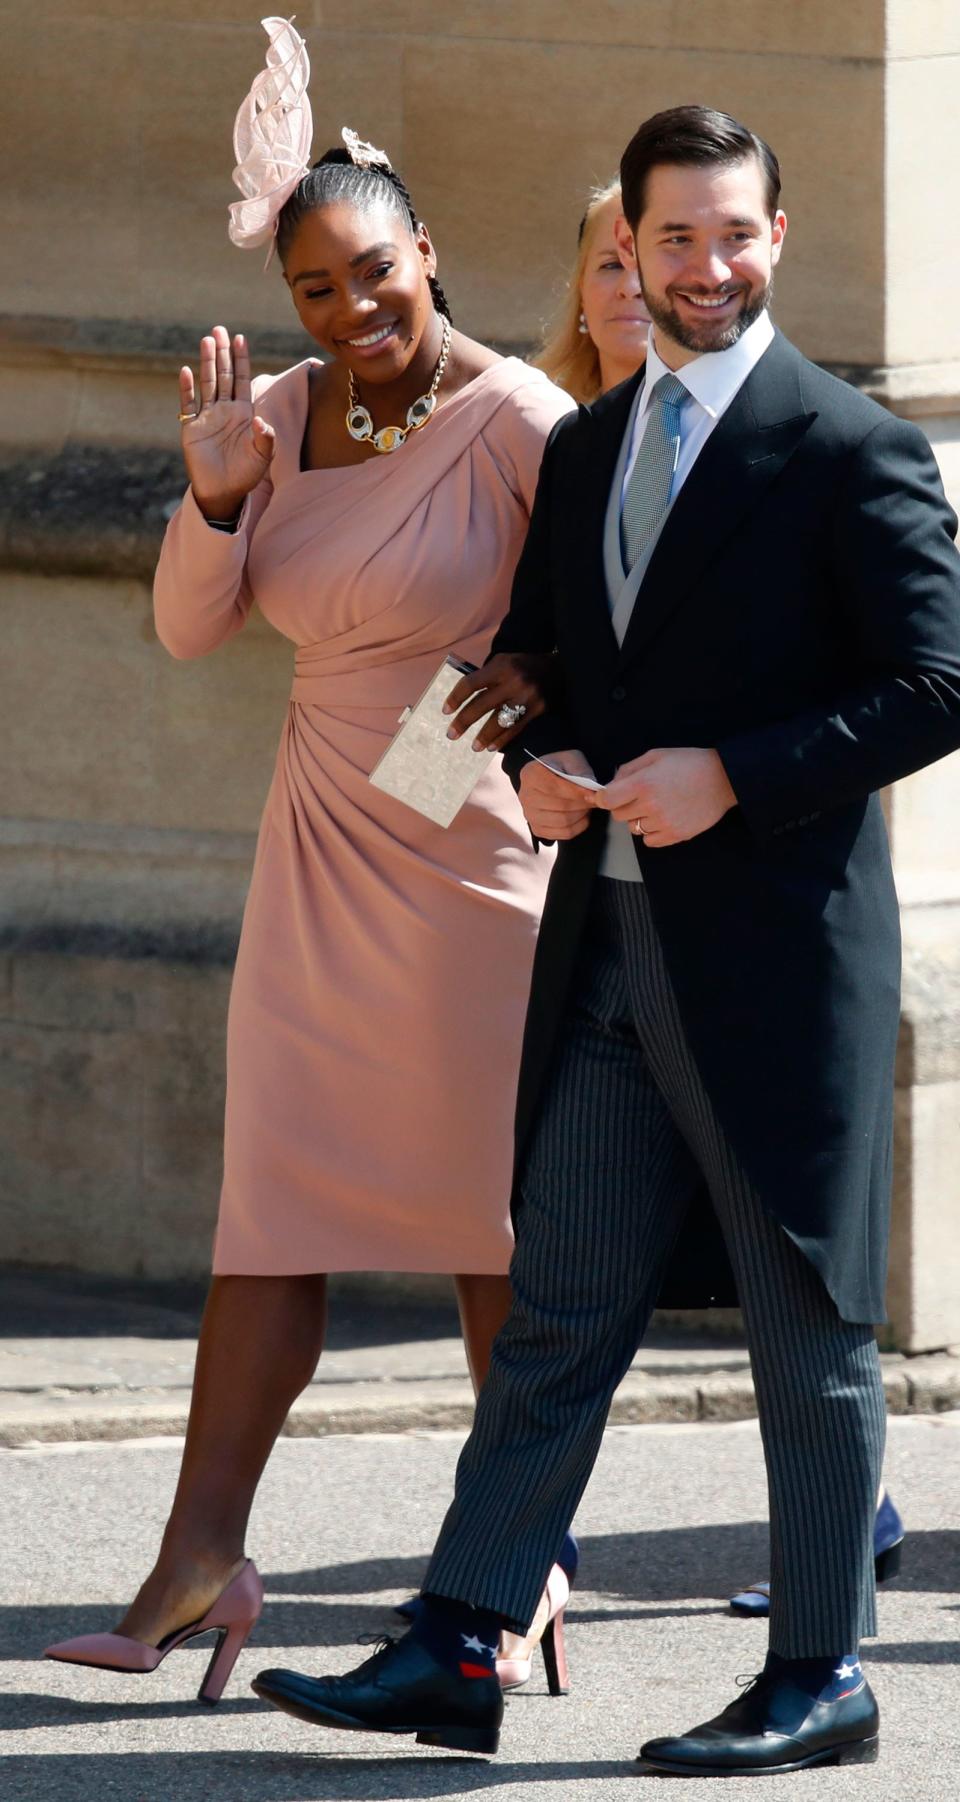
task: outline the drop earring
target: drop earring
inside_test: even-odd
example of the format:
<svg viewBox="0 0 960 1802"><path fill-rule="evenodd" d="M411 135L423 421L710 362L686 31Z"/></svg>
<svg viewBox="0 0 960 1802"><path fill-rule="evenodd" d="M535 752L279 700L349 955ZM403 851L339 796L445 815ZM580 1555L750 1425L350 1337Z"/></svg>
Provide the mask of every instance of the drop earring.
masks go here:
<svg viewBox="0 0 960 1802"><path fill-rule="evenodd" d="M582 310L579 315L579 319L578 330L581 335L587 335L589 329L586 321L584 312Z"/></svg>

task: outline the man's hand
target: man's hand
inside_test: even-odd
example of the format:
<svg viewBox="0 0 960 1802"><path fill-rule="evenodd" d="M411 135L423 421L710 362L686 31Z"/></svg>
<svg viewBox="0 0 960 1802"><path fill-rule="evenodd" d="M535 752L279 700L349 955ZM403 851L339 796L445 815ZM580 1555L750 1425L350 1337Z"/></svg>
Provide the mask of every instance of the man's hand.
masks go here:
<svg viewBox="0 0 960 1802"><path fill-rule="evenodd" d="M526 820L534 836L546 841L567 840L576 837L587 829L591 812L599 797L599 792L583 790L531 759L521 773L519 796ZM590 765L579 750L551 753L551 760L572 774L593 776Z"/></svg>
<svg viewBox="0 0 960 1802"><path fill-rule="evenodd" d="M596 796L596 804L610 811L616 820L628 822L650 848L661 848L689 840L711 828L736 802L736 797L716 750L681 747L652 750L620 767L615 778Z"/></svg>

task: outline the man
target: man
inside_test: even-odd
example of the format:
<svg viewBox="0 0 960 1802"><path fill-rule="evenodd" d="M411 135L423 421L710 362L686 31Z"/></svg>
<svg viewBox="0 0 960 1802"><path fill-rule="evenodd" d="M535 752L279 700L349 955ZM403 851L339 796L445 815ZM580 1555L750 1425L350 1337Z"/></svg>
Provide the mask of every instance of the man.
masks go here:
<svg viewBox="0 0 960 1802"><path fill-rule="evenodd" d="M624 154L622 252L636 257L652 326L646 373L559 424L548 447L511 609L494 649L557 654L561 690L507 756L534 836L561 842L538 948L519 1096L513 1315L499 1338L413 1632L343 1679L266 1672L255 1687L280 1706L325 1724L418 1733L427 1743L495 1750L500 1712L492 1660L501 1628L524 1631L595 1459L610 1398L642 1335L684 1218L705 1183L733 1269L748 1331L769 1477L772 1538L770 1648L761 1678L711 1722L641 1749L653 1767L678 1774L749 1773L876 1756L879 1714L859 1663L859 1639L875 1632L872 1529L886 1422L873 1327L883 1316L899 973L898 915L878 789L960 746L960 573L951 514L925 437L809 363L772 328L767 305L786 230L773 151L727 115L687 106L646 121Z"/></svg>

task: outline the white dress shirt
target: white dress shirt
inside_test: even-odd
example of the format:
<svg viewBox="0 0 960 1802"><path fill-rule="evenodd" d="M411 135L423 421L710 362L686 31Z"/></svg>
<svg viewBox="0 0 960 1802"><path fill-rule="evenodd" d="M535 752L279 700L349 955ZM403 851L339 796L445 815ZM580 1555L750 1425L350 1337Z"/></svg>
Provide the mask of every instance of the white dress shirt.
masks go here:
<svg viewBox="0 0 960 1802"><path fill-rule="evenodd" d="M675 372L668 370L655 346L655 327L650 328L644 381L634 413L631 443L621 486L620 507L633 471L646 427L654 387L662 375L674 373L688 390L691 398L680 410L680 445L670 493L671 507L710 435L773 339L775 331L766 310L729 349L701 354ZM642 880L628 823L610 820L599 873L612 879L636 882ZM643 607L643 578L633 606ZM655 546L655 539L643 554L648 559Z"/></svg>
<svg viewBox="0 0 960 1802"><path fill-rule="evenodd" d="M774 338L774 328L766 310L727 350L701 354L677 371L670 371L656 350L654 326L650 327L644 383L634 421L632 442L624 474L621 503L634 468L645 430L654 388L661 376L674 373L693 397L680 411L680 449L671 489L672 504L714 428Z"/></svg>

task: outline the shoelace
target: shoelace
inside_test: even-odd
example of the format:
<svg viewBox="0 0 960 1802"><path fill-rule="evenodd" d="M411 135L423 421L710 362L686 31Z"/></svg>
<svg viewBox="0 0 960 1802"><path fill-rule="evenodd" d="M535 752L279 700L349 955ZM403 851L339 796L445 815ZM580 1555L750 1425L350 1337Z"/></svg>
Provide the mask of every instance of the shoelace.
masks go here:
<svg viewBox="0 0 960 1802"><path fill-rule="evenodd" d="M392 1635L380 1633L371 1633L360 1636L355 1643L361 1646L373 1646L374 1650L371 1656L371 1661L381 1655L387 1653L400 1642Z"/></svg>

